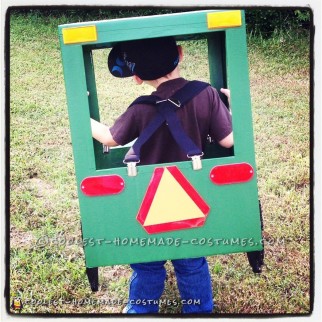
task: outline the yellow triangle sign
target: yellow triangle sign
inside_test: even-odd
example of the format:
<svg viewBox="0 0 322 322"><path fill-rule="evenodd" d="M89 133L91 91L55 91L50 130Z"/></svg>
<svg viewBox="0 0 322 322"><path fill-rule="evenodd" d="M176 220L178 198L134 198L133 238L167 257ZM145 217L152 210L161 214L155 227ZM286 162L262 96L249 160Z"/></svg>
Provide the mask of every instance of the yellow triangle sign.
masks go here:
<svg viewBox="0 0 322 322"><path fill-rule="evenodd" d="M147 232L152 233L163 232L181 229L197 227L203 225L210 208L194 188L175 165L162 168L156 168L154 172L138 214L137 219L142 225Z"/></svg>
<svg viewBox="0 0 322 322"><path fill-rule="evenodd" d="M143 226L159 224L189 219L205 217L204 215L198 206L193 201L187 193L169 171L168 169L165 169L155 195L149 211Z"/></svg>

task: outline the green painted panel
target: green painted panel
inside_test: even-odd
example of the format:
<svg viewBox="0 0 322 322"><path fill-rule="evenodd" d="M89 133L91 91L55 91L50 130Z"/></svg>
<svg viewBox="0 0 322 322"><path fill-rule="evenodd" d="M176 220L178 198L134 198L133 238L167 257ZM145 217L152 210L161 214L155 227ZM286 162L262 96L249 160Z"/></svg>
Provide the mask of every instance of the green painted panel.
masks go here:
<svg viewBox="0 0 322 322"><path fill-rule="evenodd" d="M212 160L204 160L202 171L192 171L190 162L182 162L177 164L184 175L203 197L210 206L211 210L203 227L157 234L148 234L136 220L136 216L151 178L154 167L139 167L139 175L133 178L127 177L125 168L103 170L99 173L104 174L112 173L121 175L125 182L125 189L121 194L107 197L87 197L80 195L82 215L83 232L85 240L88 244L85 248L87 266L99 266L140 262L148 260L157 260L216 254L226 254L236 252L243 252L261 249L261 237L259 216L254 216L258 211L258 204L255 179L246 183L222 186L217 186L210 183L209 174L212 167L217 163ZM233 157L227 159L232 163L238 160ZM154 240L158 245L147 245ZM193 244L199 242L198 246ZM166 245L172 241L171 245Z"/></svg>
<svg viewBox="0 0 322 322"><path fill-rule="evenodd" d="M189 13L115 20L66 25L60 26L59 30L72 141L80 207L83 235L85 242L85 252L86 266L91 267L158 260L234 253L262 249L252 123L244 16L242 27L216 30L208 30L206 22L207 11L198 11ZM126 168L122 162L128 147L112 148L109 154L102 154L102 146L91 138L90 116L99 120L99 115L93 62L91 56L91 49L101 47L111 47L113 43L127 40L172 35L180 39L202 37L207 39L211 83L218 88L227 85L231 90L231 98L235 147L229 150L222 149L215 145L207 145L203 162L203 169L199 171L192 171L191 162L177 162L170 165L177 165L188 180L209 205L211 209L204 226L200 227L163 233L148 234L135 219L152 176L155 167L167 166L171 164L160 165L138 166L138 177L128 177ZM125 183L125 190L117 195L101 197L87 197L81 191L80 187L83 179L90 176L111 175L121 175ZM253 167L255 173L251 181L243 183L218 186L213 184L209 177L211 169L217 165L240 163L247 162ZM89 44L63 45L61 28L94 25L98 28L98 40Z"/></svg>
<svg viewBox="0 0 322 322"><path fill-rule="evenodd" d="M90 118L89 105L89 99L87 93L86 74L84 61L83 50L81 46L73 46L71 47L65 47L62 51L62 56L65 84L68 108L70 125L76 174L78 180L87 174L89 170L95 170L95 160L93 152L93 140L91 137Z"/></svg>
<svg viewBox="0 0 322 322"><path fill-rule="evenodd" d="M132 39L139 39L159 37L170 36L177 36L178 39L185 39L189 36L197 34L213 32L207 26L207 13L215 11L213 10L208 10L206 11L202 11L153 16L147 17L141 17L122 19L115 19L95 22L91 22L72 24L68 24L59 26L59 33L61 38L62 32L62 28L87 26L88 25L97 25L98 40L94 44L110 47L116 42L124 41Z"/></svg>

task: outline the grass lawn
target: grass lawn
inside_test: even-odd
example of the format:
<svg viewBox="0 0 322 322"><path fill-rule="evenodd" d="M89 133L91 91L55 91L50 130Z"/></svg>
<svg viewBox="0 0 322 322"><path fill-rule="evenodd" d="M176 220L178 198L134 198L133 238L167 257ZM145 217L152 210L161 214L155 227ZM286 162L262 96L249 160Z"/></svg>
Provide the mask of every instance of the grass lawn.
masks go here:
<svg viewBox="0 0 322 322"><path fill-rule="evenodd" d="M24 304L23 313L120 313L127 298L128 282L131 272L128 265L100 268L100 288L98 293L91 293L85 273L83 250L80 244L80 220L64 84L57 30L58 24L77 21L65 15L47 17L35 14L23 15L12 12L10 22L10 107L7 111L10 115L10 302L13 297L20 297ZM293 32L283 32L268 40L257 38L248 38L250 75L259 193L263 208L265 247L265 266L261 275L253 275L245 254L239 254L208 257L218 314L241 313L305 314L310 311L310 109L309 101L310 81L309 36ZM109 77L106 66L106 50L94 54L102 121L110 124L137 95L151 92L148 86L137 87L128 79L125 84ZM206 58L206 48L203 40L185 46L185 60L182 65L182 76L208 81L207 65L197 69L195 63ZM172 267L167 263L168 275L163 299L180 300ZM180 313L180 306L167 306L165 302L160 309L161 313ZM116 94L112 97L104 97L104 89L113 81ZM124 97L123 86L127 86L128 95Z"/></svg>

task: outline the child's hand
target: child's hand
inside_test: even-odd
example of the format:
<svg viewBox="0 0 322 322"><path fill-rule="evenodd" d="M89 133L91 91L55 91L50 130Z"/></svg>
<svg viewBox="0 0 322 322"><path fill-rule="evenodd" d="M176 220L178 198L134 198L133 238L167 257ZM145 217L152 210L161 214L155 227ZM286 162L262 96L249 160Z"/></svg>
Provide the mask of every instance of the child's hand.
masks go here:
<svg viewBox="0 0 322 322"><path fill-rule="evenodd" d="M221 93L222 93L227 96L229 105L230 108L230 90L228 89L222 88L220 89Z"/></svg>

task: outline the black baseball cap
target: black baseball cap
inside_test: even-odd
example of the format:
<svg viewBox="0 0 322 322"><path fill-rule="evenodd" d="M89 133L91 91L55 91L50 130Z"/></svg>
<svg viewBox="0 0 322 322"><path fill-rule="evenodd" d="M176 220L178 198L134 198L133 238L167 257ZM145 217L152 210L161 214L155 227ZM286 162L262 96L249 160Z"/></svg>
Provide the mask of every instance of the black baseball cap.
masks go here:
<svg viewBox="0 0 322 322"><path fill-rule="evenodd" d="M121 78L136 75L143 80L155 80L168 74L175 69L179 62L179 55L176 43L174 37L164 37L160 38L155 38L123 42L118 44L113 47L108 57L108 68L113 76Z"/></svg>

